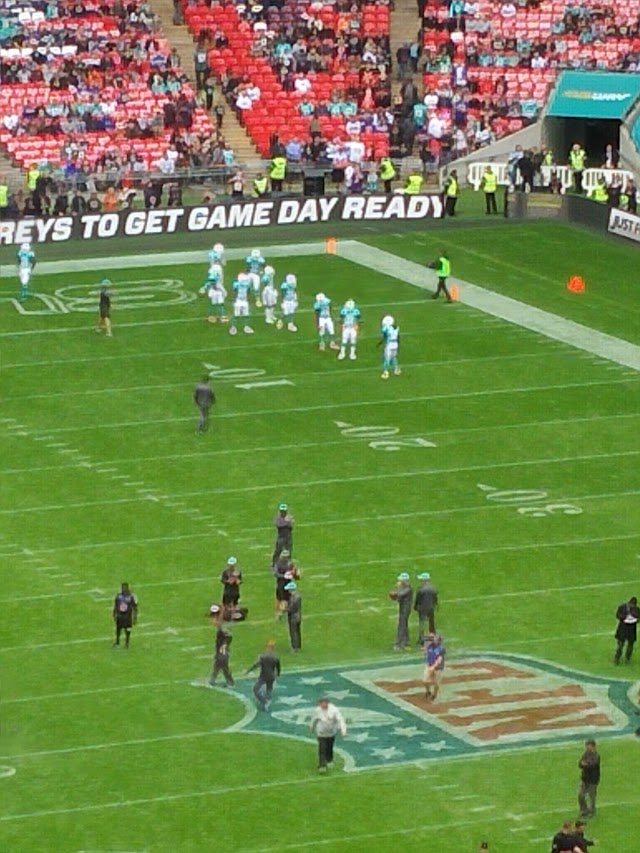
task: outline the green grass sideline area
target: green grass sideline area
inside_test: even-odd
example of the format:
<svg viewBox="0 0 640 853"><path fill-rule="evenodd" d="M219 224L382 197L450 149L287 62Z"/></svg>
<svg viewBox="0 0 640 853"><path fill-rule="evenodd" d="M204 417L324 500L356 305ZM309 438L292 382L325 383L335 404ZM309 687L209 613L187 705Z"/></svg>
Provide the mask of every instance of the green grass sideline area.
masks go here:
<svg viewBox="0 0 640 853"><path fill-rule="evenodd" d="M398 278L333 255L273 257L278 281L291 271L299 277L298 333L267 327L254 308L255 334L230 337L226 327L205 323L206 306L196 292L205 274L207 243L202 242L202 263L119 269L117 253L107 269L35 274L33 289L51 299L24 303L44 313L20 313L13 302L17 281L0 279L0 469L0 571L4 614L0 743L1 853L163 853L388 850L470 853L486 838L492 851L545 850L562 820L576 818L577 763L585 736L597 738L604 766L597 816L587 828L600 847L634 853L640 824L640 796L629 779L634 762L639 660L618 669L612 663L615 606L637 592L640 501L637 439L640 393L637 371L526 329L527 304L638 345L637 251L567 226L544 222L470 227L445 233L455 276L521 302L525 322L517 327L462 303L448 306L402 280L402 263L427 261L443 246L444 235L426 230L359 237L398 257ZM426 707L420 695L421 658L417 651L394 655L395 608L387 595L399 571L428 570L441 593L438 625L448 648L447 676L439 703ZM302 571L303 651L289 654L285 624L273 619L272 518L284 499L296 518L295 557ZM249 619L231 629L235 690L206 689L213 638L204 611L219 595L219 574L231 553L239 559ZM321 289L338 304L354 297L364 315L356 362L317 351L311 301ZM335 698L350 726L335 768L326 778L315 773L315 745L306 728L310 709L323 692ZM247 669L270 637L278 642L284 669L269 716L254 713ZM140 620L129 651L112 650L111 604L123 579L140 598ZM390 311L400 323L402 376L380 380L379 322ZM208 435L196 436L192 389L203 370L211 371L219 402ZM96 285L104 273L114 282L113 339L94 334ZM586 277L586 293L570 294L564 286L571 273ZM229 282L241 263L230 259L225 274Z"/></svg>

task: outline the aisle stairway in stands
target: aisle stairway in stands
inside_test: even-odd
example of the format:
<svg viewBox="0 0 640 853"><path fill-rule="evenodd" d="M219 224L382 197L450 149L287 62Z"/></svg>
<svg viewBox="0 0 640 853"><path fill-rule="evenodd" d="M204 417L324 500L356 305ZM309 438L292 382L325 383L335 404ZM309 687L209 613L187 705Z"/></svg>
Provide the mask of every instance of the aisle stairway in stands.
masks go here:
<svg viewBox="0 0 640 853"><path fill-rule="evenodd" d="M4 152L0 151L0 175L4 176L11 192L15 192L25 189L25 175L18 167L14 166L9 156Z"/></svg>
<svg viewBox="0 0 640 853"><path fill-rule="evenodd" d="M393 65L393 80L392 89L393 95L397 94L401 84L397 78L397 70L396 53L399 47L405 43L409 45L416 39L420 25L416 5L410 0L398 0L390 17L390 49ZM422 75L417 73L410 75L420 95L422 92Z"/></svg>
<svg viewBox="0 0 640 853"><path fill-rule="evenodd" d="M150 5L153 11L160 19L162 32L173 47L177 49L184 72L189 78L195 89L194 68L194 57L195 45L192 37L186 25L174 25L173 20L173 0L151 0ZM224 118L223 133L226 142L233 150L236 156L236 162L241 166L246 166L250 172L255 172L260 166L260 156L244 129L237 120L235 114L224 101L219 85L216 89L216 99L223 101L226 111Z"/></svg>

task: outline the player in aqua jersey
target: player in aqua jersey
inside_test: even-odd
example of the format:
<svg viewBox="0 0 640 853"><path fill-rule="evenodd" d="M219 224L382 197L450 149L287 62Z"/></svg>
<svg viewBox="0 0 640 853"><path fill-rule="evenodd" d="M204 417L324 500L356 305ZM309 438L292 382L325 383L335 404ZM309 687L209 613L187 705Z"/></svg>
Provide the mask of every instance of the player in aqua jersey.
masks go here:
<svg viewBox="0 0 640 853"><path fill-rule="evenodd" d="M401 375L401 370L398 365L399 336L400 330L394 319L391 315L386 315L382 321L381 330L383 350L383 370L380 378L388 379L390 374L390 369L393 370L394 375Z"/></svg>
<svg viewBox="0 0 640 853"><path fill-rule="evenodd" d="M247 334L252 334L253 330L249 323L249 294L251 290L251 285L247 273L239 273L233 284L234 297L233 310L233 315L231 321L230 334L237 335L237 325L239 318L243 318L243 331Z"/></svg>
<svg viewBox="0 0 640 853"><path fill-rule="evenodd" d="M287 329L292 332L297 332L297 327L295 324L295 313L298 307L297 286L297 277L293 274L287 274L284 281L280 287L282 300L281 305L284 319L287 324Z"/></svg>
<svg viewBox="0 0 640 853"><path fill-rule="evenodd" d="M209 273L217 273L220 278L220 282L224 284L224 267L225 263L224 256L224 245L221 243L216 243L208 254L209 262Z"/></svg>
<svg viewBox="0 0 640 853"><path fill-rule="evenodd" d="M205 281L199 291L201 295L207 294L208 302L208 316L207 318L210 323L223 322L227 322L227 319L224 302L227 296L227 292L222 283L221 278L219 273L210 271Z"/></svg>
<svg viewBox="0 0 640 853"><path fill-rule="evenodd" d="M35 256L31 248L31 243L25 242L20 247L17 253L17 266L20 285L19 301L23 303L29 295L29 285L32 273L36 265Z"/></svg>
<svg viewBox="0 0 640 853"><path fill-rule="evenodd" d="M245 258L246 272L248 274L255 299L256 307L260 308L262 304L260 300L260 291L261 277L265 268L266 262L259 249L253 249L250 254Z"/></svg>
<svg viewBox="0 0 640 853"><path fill-rule="evenodd" d="M341 342L338 359L343 360L346 355L346 347L350 346L349 358L354 361L357 357L356 352L356 347L359 328L359 323L361 319L361 314L354 301L351 299L346 301L340 311L340 315L342 327Z"/></svg>
<svg viewBox="0 0 640 853"><path fill-rule="evenodd" d="M314 309L319 337L319 351L325 351L325 337L329 337L329 344L330 348L336 350L339 348L334 339L335 335L334 321L331 315L331 300L323 292L316 294L314 305Z"/></svg>
<svg viewBox="0 0 640 853"><path fill-rule="evenodd" d="M264 305L265 317L266 324L275 324L275 310L277 306L278 298L278 292L274 283L275 269L270 266L266 266L261 277L262 292L261 297L262 304Z"/></svg>

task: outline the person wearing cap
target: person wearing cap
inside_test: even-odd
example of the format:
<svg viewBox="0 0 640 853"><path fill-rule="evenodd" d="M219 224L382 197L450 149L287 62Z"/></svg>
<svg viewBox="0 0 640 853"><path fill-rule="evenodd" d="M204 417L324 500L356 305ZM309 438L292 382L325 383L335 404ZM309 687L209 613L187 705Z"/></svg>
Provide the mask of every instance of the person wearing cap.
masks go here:
<svg viewBox="0 0 640 853"><path fill-rule="evenodd" d="M275 596L276 600L276 620L280 620L287 610L290 593L286 591L285 586L292 580L296 580L299 576L297 569L290 559L289 551L285 549L279 556L273 569L276 582Z"/></svg>
<svg viewBox="0 0 640 853"><path fill-rule="evenodd" d="M434 633L429 633L426 644L424 647L424 655L425 667L423 678L425 689L425 697L428 702L435 701L438 694L445 666L445 649L441 636Z"/></svg>
<svg viewBox="0 0 640 853"><path fill-rule="evenodd" d="M277 514L274 520L274 525L276 529L276 540L272 560L272 566L274 566L283 550L288 550L290 557L292 554L292 537L294 520L288 510L288 505L285 503L280 503Z"/></svg>
<svg viewBox="0 0 640 853"><path fill-rule="evenodd" d="M310 720L310 729L317 739L318 743L318 772L325 773L333 764L333 757L335 738L339 732L343 738L347 733L346 723L343 716L336 706L325 697L319 700Z"/></svg>
<svg viewBox="0 0 640 853"><path fill-rule="evenodd" d="M224 611L233 611L238 605L240 597L240 586L242 582L242 574L237 564L237 559L233 556L228 558L227 563L220 576L220 581L223 586L223 592L222 603Z"/></svg>
<svg viewBox="0 0 640 853"><path fill-rule="evenodd" d="M297 584L294 580L290 580L283 589L289 594L289 598L287 606L287 616L291 651L297 654L301 649L301 630L302 608L301 596L298 590Z"/></svg>
<svg viewBox="0 0 640 853"><path fill-rule="evenodd" d="M99 312L98 323L96 329L98 333L105 331L106 336L112 337L112 327L110 315L111 303L109 288L110 282L105 278L100 281L99 308Z"/></svg>
<svg viewBox="0 0 640 853"><path fill-rule="evenodd" d="M225 686L231 687L235 684L230 670L229 661L230 645L232 641L232 636L228 629L223 626L223 619L224 609L217 605L212 605L209 612L210 617L216 629L215 643L212 673L209 680L209 686L215 686L218 675L222 673L225 680Z"/></svg>
<svg viewBox="0 0 640 853"><path fill-rule="evenodd" d="M275 641L271 640L266 644L265 651L262 653L254 664L245 671L247 675L259 667L259 674L257 679L252 688L258 707L262 711L267 711L271 702L274 683L281 673L281 665L280 660L275 651Z"/></svg>
<svg viewBox="0 0 640 853"><path fill-rule="evenodd" d="M410 582L410 578L409 574L405 572L398 575L396 585L390 597L398 603L398 620L394 650L399 651L405 650L410 646L409 635L409 621L413 600L413 592Z"/></svg>
<svg viewBox="0 0 640 853"><path fill-rule="evenodd" d="M435 613L438 603L438 595L437 590L431 582L431 575L427 572L421 572L417 577L419 584L415 597L414 608L418 615L419 624L418 631L418 646L423 646L425 637L425 624L428 623L428 629L429 633L435 633L436 629L435 624Z"/></svg>

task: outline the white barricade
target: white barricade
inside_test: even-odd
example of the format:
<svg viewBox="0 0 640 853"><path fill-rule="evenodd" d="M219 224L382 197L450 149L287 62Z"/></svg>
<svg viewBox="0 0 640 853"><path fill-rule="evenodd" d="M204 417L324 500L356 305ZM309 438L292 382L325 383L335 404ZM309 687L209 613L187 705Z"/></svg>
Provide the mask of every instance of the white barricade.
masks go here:
<svg viewBox="0 0 640 853"><path fill-rule="evenodd" d="M563 193L573 185L573 176L570 167L565 165L542 165L540 171L542 182L542 186L546 187L550 185L552 172L555 172L558 179L560 181L561 191Z"/></svg>
<svg viewBox="0 0 640 853"><path fill-rule="evenodd" d="M618 181L624 186L628 179L632 179L635 177L631 171L619 169L594 168L590 168L583 171L583 188L588 194L595 188L600 178L604 177L606 185L610 186L613 182Z"/></svg>
<svg viewBox="0 0 640 853"><path fill-rule="evenodd" d="M467 172L467 182L473 186L474 190L479 191L483 173L489 165L495 173L498 185L503 185L508 182L507 169L507 163L485 162L473 162L468 165Z"/></svg>

